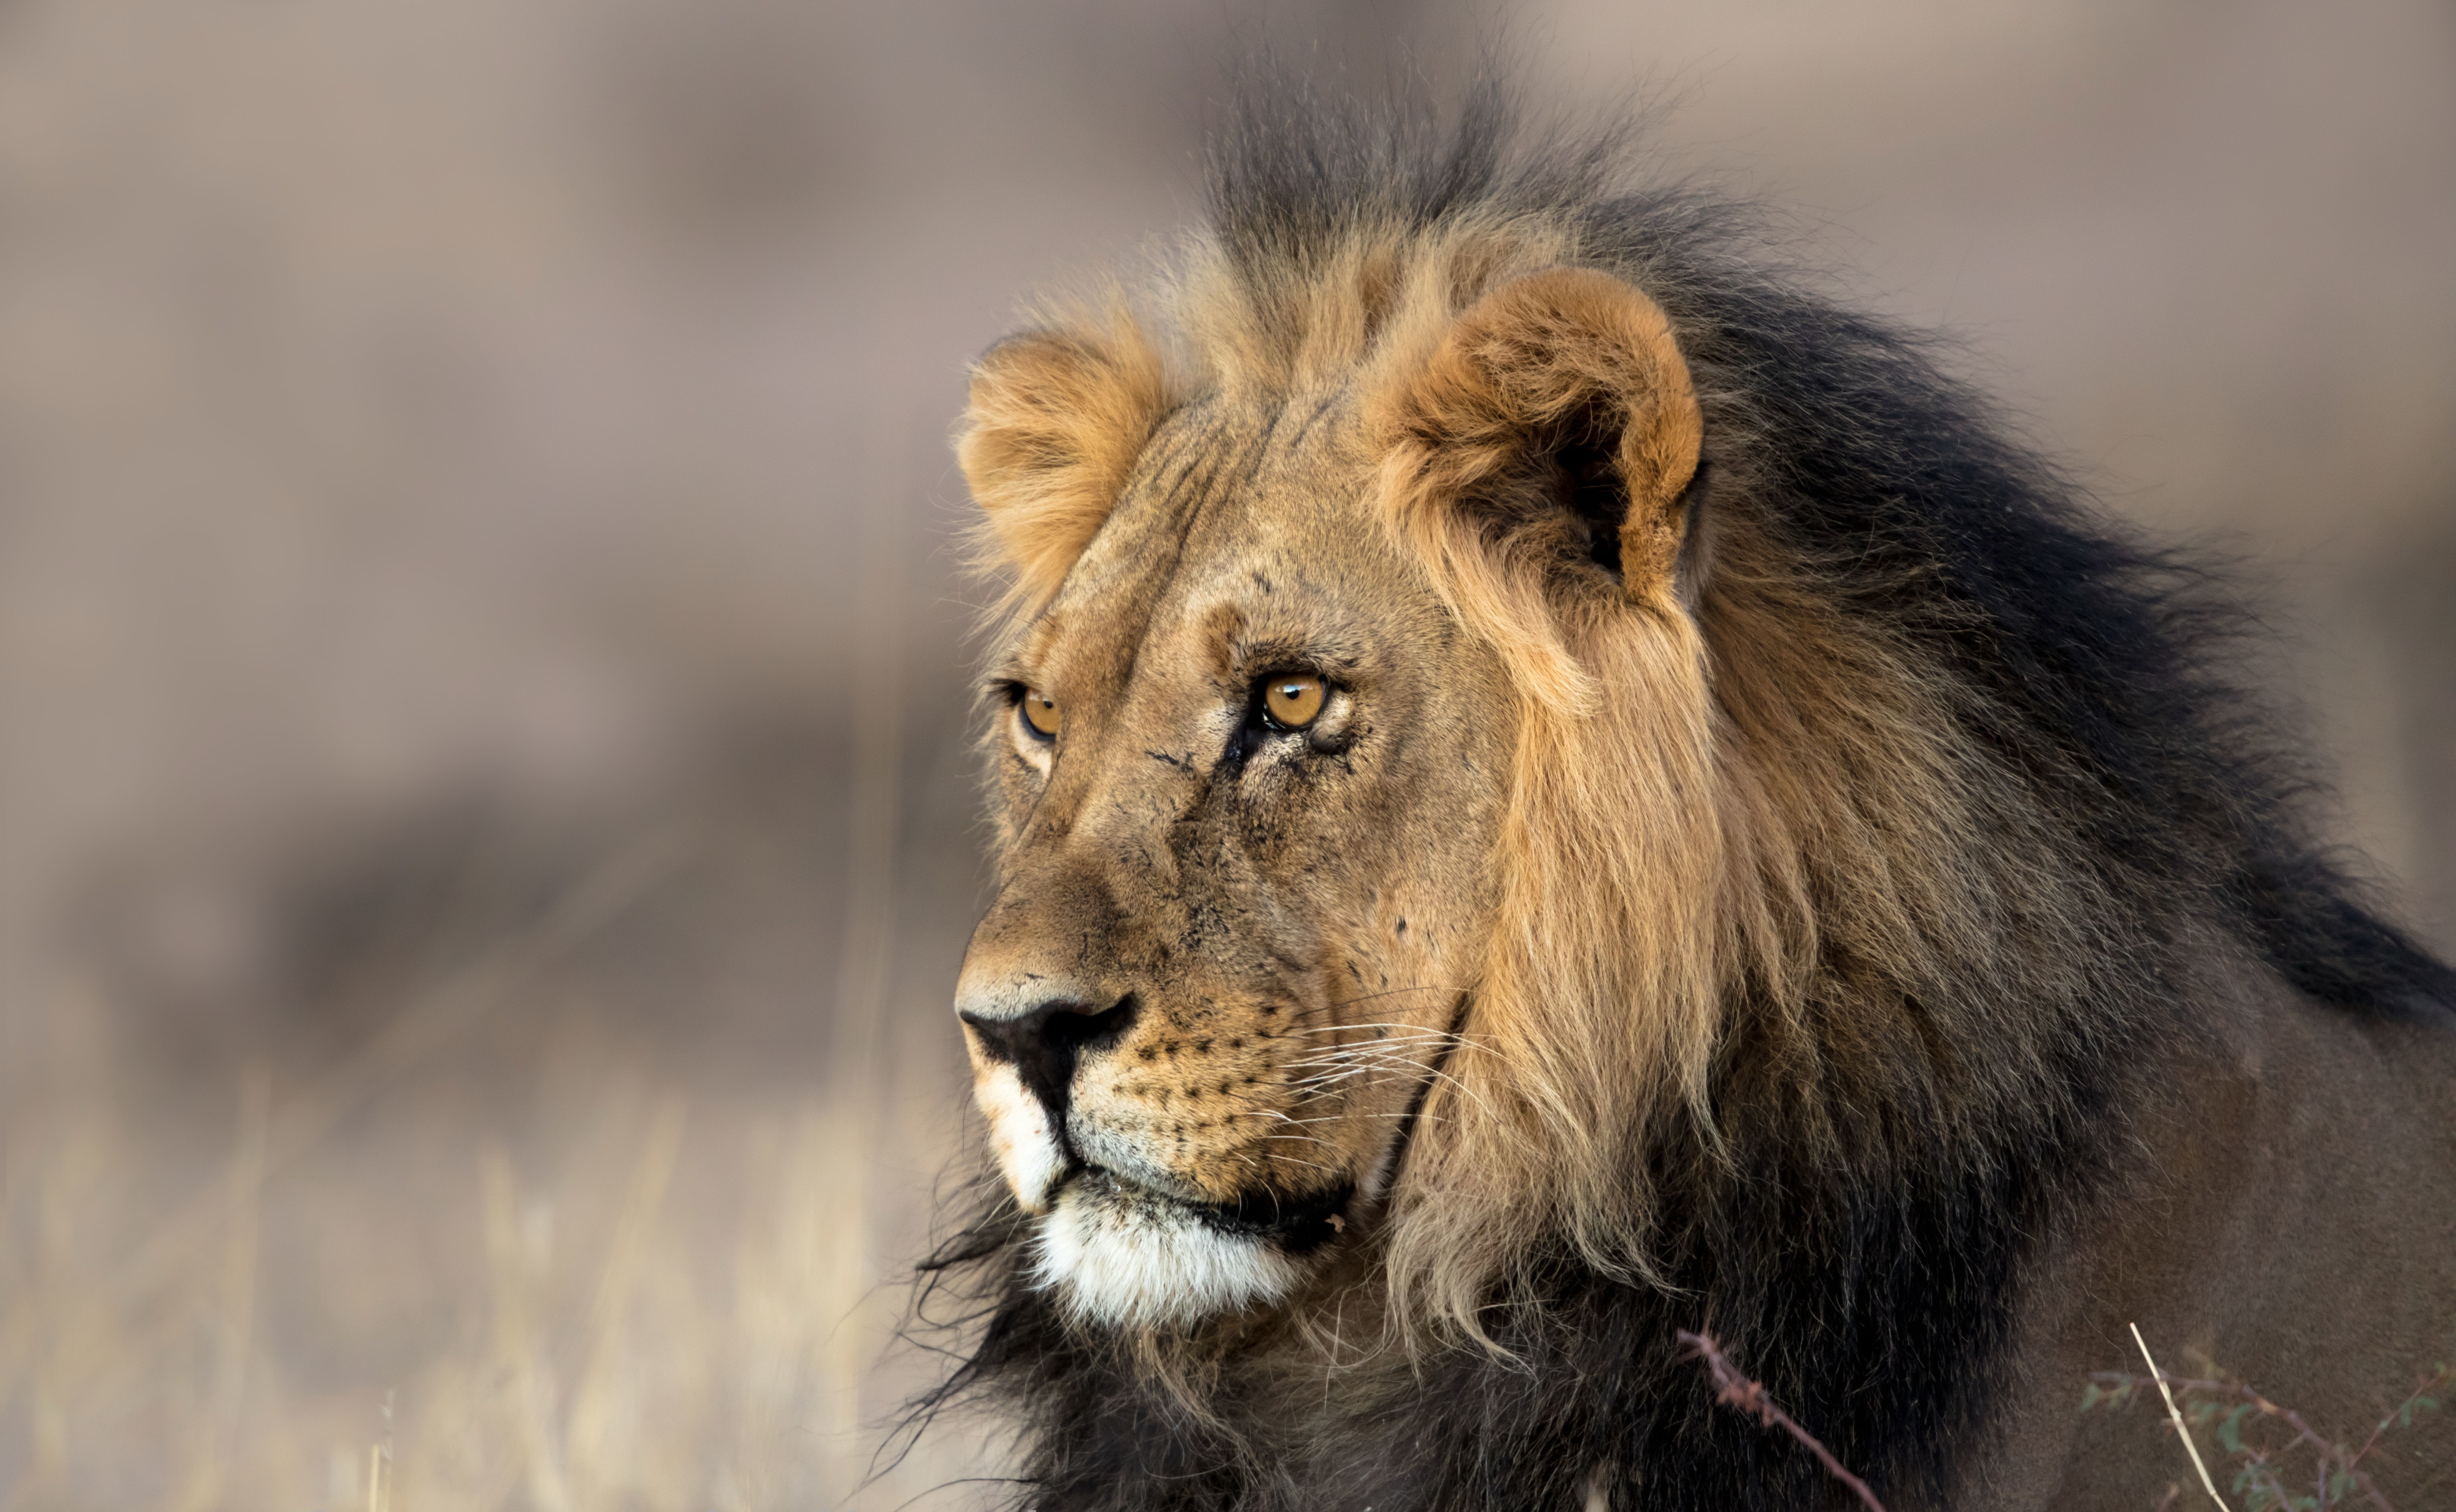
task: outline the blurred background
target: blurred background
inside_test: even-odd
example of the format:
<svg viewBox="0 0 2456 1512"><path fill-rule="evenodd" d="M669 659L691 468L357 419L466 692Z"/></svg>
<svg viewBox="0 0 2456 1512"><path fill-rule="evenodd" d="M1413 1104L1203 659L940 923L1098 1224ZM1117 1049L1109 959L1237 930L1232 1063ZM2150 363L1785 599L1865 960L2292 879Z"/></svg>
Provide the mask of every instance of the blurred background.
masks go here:
<svg viewBox="0 0 2456 1512"><path fill-rule="evenodd" d="M2342 836L2368 851L2395 906L2444 950L2456 940L2456 23L2445 1L1529 3L1501 11L1414 0L1273 7L1238 0L15 0L0 9L0 1508L942 1507L988 1501L999 1445L980 1423L948 1423L897 1464L873 1466L880 1426L934 1364L887 1348L940 1178L968 1134L949 993L985 878L965 722L972 601L948 548L965 507L946 446L965 371L1030 287L1136 254L1197 209L1198 139L1227 59L1266 44L1310 67L1454 75L1504 21L1539 98L1608 108L1636 87L1675 103L1655 140L1665 161L1793 208L1812 250L1866 302L1958 335L1961 358L2118 513L2237 556L2280 633L2267 676L2336 765Z"/></svg>

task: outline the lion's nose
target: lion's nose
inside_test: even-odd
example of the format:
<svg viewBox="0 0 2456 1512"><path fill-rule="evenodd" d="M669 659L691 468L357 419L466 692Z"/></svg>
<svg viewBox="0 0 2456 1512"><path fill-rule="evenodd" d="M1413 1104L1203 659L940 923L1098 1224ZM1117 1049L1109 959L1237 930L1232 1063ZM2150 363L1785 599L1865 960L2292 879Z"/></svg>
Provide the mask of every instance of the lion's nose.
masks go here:
<svg viewBox="0 0 2456 1512"><path fill-rule="evenodd" d="M1139 1010L1134 996L1129 994L1105 1011L1073 1000L1046 1001L1016 1016L993 1016L966 1010L958 1016L974 1031L984 1054L993 1060L1013 1064L1023 1084L1050 1112L1054 1121L1062 1120L1072 1079L1081 1053L1115 1044L1129 1029Z"/></svg>

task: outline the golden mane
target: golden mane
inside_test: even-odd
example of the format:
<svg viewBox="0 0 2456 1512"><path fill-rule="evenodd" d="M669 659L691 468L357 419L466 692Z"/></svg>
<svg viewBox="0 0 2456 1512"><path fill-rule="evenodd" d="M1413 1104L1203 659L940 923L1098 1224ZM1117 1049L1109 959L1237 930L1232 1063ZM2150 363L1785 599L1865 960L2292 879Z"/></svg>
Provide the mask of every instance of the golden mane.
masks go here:
<svg viewBox="0 0 2456 1512"><path fill-rule="evenodd" d="M1544 1236L1566 1234L1586 1262L1610 1275L1656 1277L1643 1149L1669 1119L1685 1119L1715 1149L1709 1076L1734 1004L1747 1000L1777 1029L1804 1089L1915 1078L1914 1098L1947 1127L1990 1102L1987 1072L1966 1061L1949 1084L1921 1062L1880 1064L1911 996L1926 1014L1951 1018L1957 978L1977 971L2066 996L2105 897L1957 723L1959 689L1875 622L1836 613L1818 575L1762 518L1746 395L1701 374L1702 404L1717 438L1687 603L1566 618L1545 602L1544 565L1444 536L1467 528L1429 501L1459 480L1427 472L1402 413L1458 320L1495 289L1552 269L1645 283L1646 268L1588 262L1572 217L1520 213L1461 215L1425 227L1361 219L1305 259L1255 274L1216 238L1199 241L1136 317L1122 300L1028 337L1035 364L1065 364L1078 405L1037 407L1001 434L1010 386L983 377L962 444L1014 589L1011 607L1046 600L1164 409L1204 390L1270 396L1353 383L1365 395L1363 445L1383 458L1377 512L1461 621L1500 653L1521 696L1497 927L1454 1054L1418 1129L1396 1197L1387 1261L1401 1320L1422 1311L1477 1334L1476 1314ZM1837 1142L1848 1115L1809 1095L1798 1111ZM1839 956L1855 965L1847 982L1817 967Z"/></svg>

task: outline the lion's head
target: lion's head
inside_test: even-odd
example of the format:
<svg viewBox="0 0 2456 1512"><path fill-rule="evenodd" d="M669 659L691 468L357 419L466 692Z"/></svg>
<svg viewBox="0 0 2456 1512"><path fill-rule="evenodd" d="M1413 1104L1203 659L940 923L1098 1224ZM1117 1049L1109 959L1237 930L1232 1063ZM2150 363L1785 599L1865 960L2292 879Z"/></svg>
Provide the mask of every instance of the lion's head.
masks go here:
<svg viewBox="0 0 2456 1512"><path fill-rule="evenodd" d="M1561 217L1487 212L1417 223L1360 216L1317 257L1259 274L1233 242L1210 246L1158 313L1079 315L1001 343L978 365L959 452L1013 599L990 678L1002 871L957 991L992 1144L1016 1201L1037 1220L1038 1276L1086 1318L1172 1324L1285 1297L1344 1248L1384 1256L1402 1300L1465 1322L1532 1234L1563 1235L1598 1266L1645 1274L1648 1215L1634 1139L1682 1110L1698 1115L1726 1002L1745 985L1791 1001L1814 945L1813 871L1851 868L1871 884L1842 933L1904 970L2003 903L1984 862L1947 881L1935 847L1989 797L1955 777L1955 738L1873 637L1819 612L1749 505L1751 416L1704 382L1642 260L1598 256ZM1816 791L1875 786L1900 822L1818 807ZM1764 735L1786 752L1776 771L1751 746Z"/></svg>
<svg viewBox="0 0 2456 1512"><path fill-rule="evenodd" d="M1627 280L1481 237L1471 244L1360 255L1348 276L1387 285L1358 348L1260 372L1233 367L1178 399L1134 331L1040 333L1008 341L981 363L962 451L969 477L1030 603L993 667L1003 849L1002 888L969 953L958 995L994 1149L1018 1202L1040 1216L1043 1274L1089 1315L1119 1321L1177 1320L1286 1294L1312 1256L1383 1211L1402 1145L1484 1134L1475 1160L1531 1184L1544 1113L1578 1123L1586 1110L1480 1109L1489 1072L1453 1045L1505 1041L1506 990L1561 932L1660 933L1649 900L1711 887L1712 847L1687 813L1557 828L1540 785L1545 723L1595 718L1600 695L1571 648L1606 650L1643 679L1641 771L1600 773L1578 804L1658 803L1707 780L1710 758L1696 627L1681 600L1679 542L1701 433L1698 399L1660 308ZM1565 865L1604 919L1562 920L1530 902L1562 896ZM1682 1031L1677 1011L1629 1026L1659 1042ZM1537 1041L1511 1048L1539 1057L1571 1049Z"/></svg>

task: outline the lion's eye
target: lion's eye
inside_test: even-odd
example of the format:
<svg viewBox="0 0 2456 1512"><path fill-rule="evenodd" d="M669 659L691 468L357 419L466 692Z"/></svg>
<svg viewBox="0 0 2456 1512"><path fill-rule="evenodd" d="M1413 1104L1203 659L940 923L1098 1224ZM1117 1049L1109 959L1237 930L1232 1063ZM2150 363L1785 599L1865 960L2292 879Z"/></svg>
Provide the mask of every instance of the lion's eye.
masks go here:
<svg viewBox="0 0 2456 1512"><path fill-rule="evenodd" d="M1308 674L1288 674L1265 679L1263 685L1262 708L1270 723L1280 729L1299 730L1308 725L1320 715L1325 701L1325 688L1321 679Z"/></svg>
<svg viewBox="0 0 2456 1512"><path fill-rule="evenodd" d="M1019 701L1024 723L1032 734L1040 740L1054 740L1061 730L1062 717L1057 705L1050 696L1037 689L1026 688Z"/></svg>

